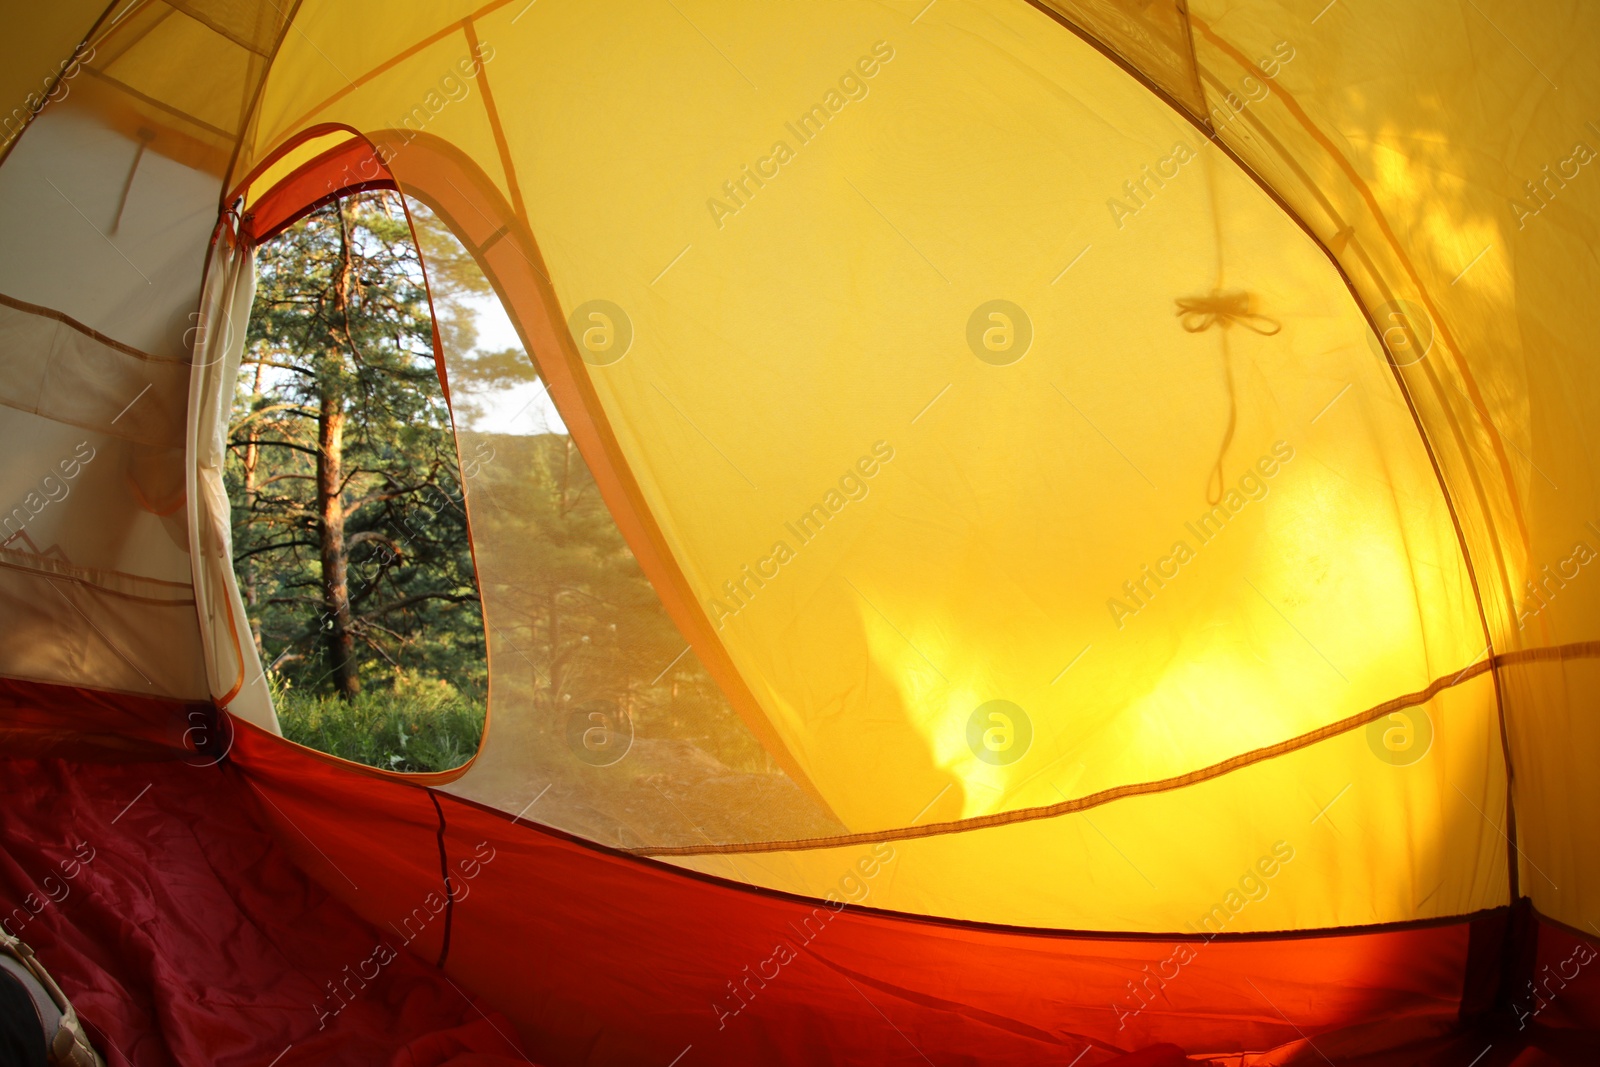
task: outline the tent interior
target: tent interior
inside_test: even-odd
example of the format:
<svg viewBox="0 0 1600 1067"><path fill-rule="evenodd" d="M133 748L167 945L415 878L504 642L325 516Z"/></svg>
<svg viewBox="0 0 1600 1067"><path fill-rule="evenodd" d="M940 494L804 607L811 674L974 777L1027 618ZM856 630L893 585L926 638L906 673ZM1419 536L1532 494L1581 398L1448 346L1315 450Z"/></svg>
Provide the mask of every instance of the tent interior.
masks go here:
<svg viewBox="0 0 1600 1067"><path fill-rule="evenodd" d="M491 1064L1442 1064L1483 1067L1600 1060L1600 589L1600 177L1600 7L1580 1L1314 0L65 0L12 4L0 42L0 378L0 767L0 921L51 969L108 1065ZM442 222L480 270L682 650L666 650L711 681L710 711L655 723L613 759L584 747L597 701L552 708L553 680L521 650L541 529L506 430L473 415L507 399L473 394L472 354L435 329L434 358L460 456L502 456L462 482L488 651L488 718L480 750L458 769L409 775L351 763L285 740L239 588L223 467L261 247L322 206L363 190L392 190Z"/></svg>

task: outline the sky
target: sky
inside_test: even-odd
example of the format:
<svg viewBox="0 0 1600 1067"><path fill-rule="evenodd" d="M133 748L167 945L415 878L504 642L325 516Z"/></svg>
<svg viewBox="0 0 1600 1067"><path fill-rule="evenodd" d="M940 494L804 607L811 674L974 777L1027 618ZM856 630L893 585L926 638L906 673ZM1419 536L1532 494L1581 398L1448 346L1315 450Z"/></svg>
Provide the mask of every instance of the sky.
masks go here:
<svg viewBox="0 0 1600 1067"><path fill-rule="evenodd" d="M477 432L528 435L543 433L568 433L542 382L535 382L484 390L470 395L470 400L480 410L469 424L463 423L462 428ZM474 352L490 352L523 347L509 318L495 295L491 294L463 301L474 313L478 337Z"/></svg>

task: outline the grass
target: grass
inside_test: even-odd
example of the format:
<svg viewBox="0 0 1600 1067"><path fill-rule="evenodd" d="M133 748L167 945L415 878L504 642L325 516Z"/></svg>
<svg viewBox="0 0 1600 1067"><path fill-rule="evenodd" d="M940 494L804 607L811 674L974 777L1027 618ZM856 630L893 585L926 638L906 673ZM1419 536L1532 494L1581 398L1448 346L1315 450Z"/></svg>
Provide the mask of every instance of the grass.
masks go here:
<svg viewBox="0 0 1600 1067"><path fill-rule="evenodd" d="M272 687L281 729L287 739L351 761L398 772L427 772L451 769L465 763L477 750L484 726L485 706L443 682L410 678L402 674L391 688L365 688L351 701L299 690L279 680Z"/></svg>

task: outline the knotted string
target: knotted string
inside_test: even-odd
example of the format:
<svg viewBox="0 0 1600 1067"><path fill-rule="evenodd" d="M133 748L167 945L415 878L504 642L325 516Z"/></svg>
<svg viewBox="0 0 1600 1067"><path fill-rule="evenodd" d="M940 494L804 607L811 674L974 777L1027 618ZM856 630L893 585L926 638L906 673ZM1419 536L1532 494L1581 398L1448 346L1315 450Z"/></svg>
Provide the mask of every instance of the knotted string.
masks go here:
<svg viewBox="0 0 1600 1067"><path fill-rule="evenodd" d="M1236 323L1264 336L1274 335L1280 331L1281 324L1267 316L1252 312L1252 295L1244 290L1216 291L1204 296L1177 298L1177 311L1182 327L1188 332L1197 333L1219 324L1225 328Z"/></svg>
<svg viewBox="0 0 1600 1067"><path fill-rule="evenodd" d="M1214 326L1220 326L1225 378L1229 401L1228 420L1217 458L1207 484L1207 503L1215 507L1222 500L1225 484L1223 466L1226 453L1234 436L1237 418L1237 404L1228 334L1228 327L1238 324L1262 336L1273 336L1281 330L1281 323L1253 311L1251 294L1242 290L1224 291L1219 289L1203 296L1181 297L1176 300L1176 313L1184 330L1191 333L1200 333Z"/></svg>

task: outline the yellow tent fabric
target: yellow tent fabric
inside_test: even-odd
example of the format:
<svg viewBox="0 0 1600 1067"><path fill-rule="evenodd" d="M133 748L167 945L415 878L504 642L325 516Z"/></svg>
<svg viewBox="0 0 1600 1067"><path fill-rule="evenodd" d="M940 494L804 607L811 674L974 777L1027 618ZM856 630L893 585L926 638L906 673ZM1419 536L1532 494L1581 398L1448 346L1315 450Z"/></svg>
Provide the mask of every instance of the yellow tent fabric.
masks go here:
<svg viewBox="0 0 1600 1067"><path fill-rule="evenodd" d="M966 919L1072 929L1161 932L1195 925L1263 857L1277 857L1282 891L1231 912L1229 931L1310 929L1467 914L1527 894L1545 915L1581 927L1600 898L1592 715L1600 641L1600 512L1588 420L1600 406L1592 360L1596 179L1595 11L1554 3L1531 25L1506 5L1418 3L1382 14L1253 0L1160 4L981 2L361 3L305 0L294 7L142 5L107 32L98 90L73 106L192 169L252 195L347 133L372 139L403 189L432 204L450 195L429 168L448 156L502 245L470 243L498 284L530 351L569 423L603 428L580 442L596 472L619 472L607 501L644 514L664 560L656 577L693 646L832 832L803 839L624 843L682 864L781 889L820 895L863 842L892 841L902 858L874 905ZM451 789L514 812L536 793L515 685L494 681L485 750ZM485 574L517 550L480 520L473 529ZM487 600L492 669L514 659Z"/></svg>

